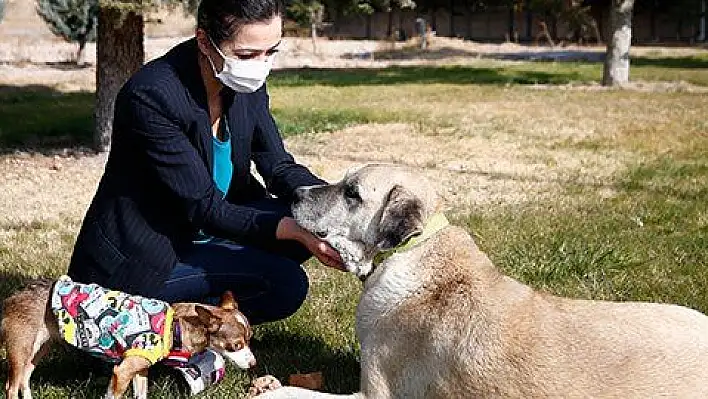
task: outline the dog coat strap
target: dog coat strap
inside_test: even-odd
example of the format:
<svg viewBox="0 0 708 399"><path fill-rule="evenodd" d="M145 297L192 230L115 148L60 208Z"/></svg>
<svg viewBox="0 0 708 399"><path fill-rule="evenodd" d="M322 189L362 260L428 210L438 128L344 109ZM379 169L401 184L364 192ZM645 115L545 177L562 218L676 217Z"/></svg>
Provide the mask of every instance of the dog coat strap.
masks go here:
<svg viewBox="0 0 708 399"><path fill-rule="evenodd" d="M191 353L182 346L181 327L178 319L173 321L172 336L173 336L172 343L172 348L170 349L163 362L167 365L174 366L181 366L187 363L192 355Z"/></svg>

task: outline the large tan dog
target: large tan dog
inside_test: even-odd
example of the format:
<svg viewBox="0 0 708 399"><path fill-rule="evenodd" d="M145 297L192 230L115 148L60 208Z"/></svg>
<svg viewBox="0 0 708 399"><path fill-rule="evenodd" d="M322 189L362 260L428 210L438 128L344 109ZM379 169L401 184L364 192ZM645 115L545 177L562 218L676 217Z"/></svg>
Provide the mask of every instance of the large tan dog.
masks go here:
<svg viewBox="0 0 708 399"><path fill-rule="evenodd" d="M567 299L541 293L499 272L464 229L447 225L436 209L437 200L430 186L420 176L397 167L370 164L347 176L337 184L300 189L293 211L299 224L326 239L342 253L349 270L365 281L357 311L356 330L361 346L361 392L351 397L370 398L463 398L486 397L532 398L548 397L563 398L590 397L598 398L708 397L708 316L681 306L632 302L624 303ZM263 398L331 397L335 396L286 386L266 393Z"/></svg>

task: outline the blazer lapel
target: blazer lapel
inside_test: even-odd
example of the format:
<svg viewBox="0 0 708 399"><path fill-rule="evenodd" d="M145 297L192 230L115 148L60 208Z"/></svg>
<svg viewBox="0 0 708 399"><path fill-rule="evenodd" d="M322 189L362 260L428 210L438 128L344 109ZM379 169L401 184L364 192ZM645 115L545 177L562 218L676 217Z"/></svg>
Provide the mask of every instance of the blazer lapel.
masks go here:
<svg viewBox="0 0 708 399"><path fill-rule="evenodd" d="M209 170L213 170L213 153L211 125L208 110L208 105L206 91L202 79L198 61L198 47L195 39L193 38L182 44L182 48L176 52L174 59L174 64L182 81L187 89L193 101L192 106L195 117L196 125L196 131L191 132L195 137L188 137L200 154Z"/></svg>
<svg viewBox="0 0 708 399"><path fill-rule="evenodd" d="M231 132L232 160L234 164L234 177L238 176L240 181L244 181L244 177L248 176L250 169L250 136L247 131L247 114L244 95L228 89L224 99L225 104L229 104L227 116L229 125ZM237 180L233 179L232 185Z"/></svg>

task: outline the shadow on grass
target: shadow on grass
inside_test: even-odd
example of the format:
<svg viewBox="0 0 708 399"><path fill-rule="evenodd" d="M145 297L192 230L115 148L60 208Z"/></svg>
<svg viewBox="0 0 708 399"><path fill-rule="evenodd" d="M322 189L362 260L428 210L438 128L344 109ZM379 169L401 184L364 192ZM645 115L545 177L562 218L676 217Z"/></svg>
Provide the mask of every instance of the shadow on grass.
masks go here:
<svg viewBox="0 0 708 399"><path fill-rule="evenodd" d="M24 287L36 279L31 278L15 273L4 271L0 271L0 304L8 297L18 290Z"/></svg>
<svg viewBox="0 0 708 399"><path fill-rule="evenodd" d="M71 387L71 394L67 397L101 397L105 392L111 371L110 366L75 349L60 344L53 346L49 354L39 363L32 376L32 383L33 391L43 398L42 392L54 386ZM23 287L37 280L16 273L0 272L0 303ZM8 364L4 359L0 359L0 381L7 381L8 375ZM2 350L3 358L6 354Z"/></svg>
<svg viewBox="0 0 708 399"><path fill-rule="evenodd" d="M280 329L281 323L276 323L257 328L256 333L251 345L258 358L258 368L248 373L255 375L273 374L285 383L289 374L323 371L327 392L348 393L357 391L359 386L359 362L353 350L340 349L332 347L316 336L309 336ZM38 397L62 395L68 391L68 397L77 398L90 398L103 396L112 372L112 365L67 345L55 344L50 352L39 364L32 377L32 388ZM151 368L150 375L151 384L159 392L169 392L168 397L187 397L183 381L172 368L161 365ZM14 273L2 272L0 276L0 302L19 289L34 280ZM4 352L0 350L0 381L6 381L8 376L8 367Z"/></svg>
<svg viewBox="0 0 708 399"><path fill-rule="evenodd" d="M666 68L695 69L704 69L708 72L708 57L696 57L686 56L684 57L632 57L630 61L632 66L648 66Z"/></svg>
<svg viewBox="0 0 708 399"><path fill-rule="evenodd" d="M363 60L373 59L378 60L423 60L436 61L461 57L487 59L519 61L601 63L605 60L605 52L594 49L572 49L534 47L524 51L515 51L481 52L445 47L427 50L422 50L411 47L397 49L379 50L372 52L349 53L343 54L341 58L354 60L358 59ZM632 66L647 66L665 68L692 69L708 69L708 57L692 56L668 57L634 56L630 58Z"/></svg>
<svg viewBox="0 0 708 399"><path fill-rule="evenodd" d="M76 398L91 398L102 397L109 383L112 372L112 365L101 361L66 345L57 344L52 347L49 354L40 361L32 375L31 386L33 393L38 397L50 396L49 392L53 392L56 398L57 391L61 390L66 393L65 397ZM0 380L6 381L8 376L8 364L3 360L0 364Z"/></svg>
<svg viewBox="0 0 708 399"><path fill-rule="evenodd" d="M388 49L384 49L371 52L348 53L342 54L340 58L354 60L361 59L366 60L370 59L381 60L441 60L458 57L478 57L481 53L453 48L445 47L426 50L422 50L414 47L404 47L406 48Z"/></svg>
<svg viewBox="0 0 708 399"><path fill-rule="evenodd" d="M18 86L0 85L0 153L7 153L16 150L31 150L43 152L70 147L85 147L91 145L93 132L94 94L89 92L64 93L50 87L41 85Z"/></svg>
<svg viewBox="0 0 708 399"><path fill-rule="evenodd" d="M94 125L93 120L95 97L93 92L81 92L63 93L49 86L37 85L22 86L0 85L0 154L21 150L50 152L67 148L91 147ZM304 87L312 85L347 86L358 86L408 84L435 84L440 83L461 85L472 84L504 85L513 84L561 84L588 79L573 71L551 73L542 71L516 70L505 68L478 68L467 66L419 67L394 67L374 69L289 69L274 71L270 80L272 86L293 87ZM334 128L353 123L366 123L368 117L349 110L331 110L324 116L294 114L285 110L278 110L282 117L278 121L285 135L308 131Z"/></svg>
<svg viewBox="0 0 708 399"><path fill-rule="evenodd" d="M486 84L491 85L522 84L564 84L574 81L583 80L583 75L574 71L552 73L546 72L523 70L509 70L502 67L496 69L467 66L445 66L437 67L415 66L395 66L383 68L306 68L276 70L272 73L271 84L274 86L295 87L313 85L323 85L339 87L354 86L408 84Z"/></svg>
<svg viewBox="0 0 708 399"><path fill-rule="evenodd" d="M48 62L44 64L54 69L65 71L73 71L86 69L92 67L93 65L88 63L80 64L75 63L77 62L69 61L62 61L58 62Z"/></svg>
<svg viewBox="0 0 708 399"><path fill-rule="evenodd" d="M435 61L456 58L471 58L528 61L545 61L574 62L579 61L594 62L603 61L605 53L594 49L565 49L561 47L554 48L546 47L529 47L521 51L516 51L512 48L505 49L501 48L496 51L473 51L456 48L445 47L423 50L410 46L405 48L383 49L371 52L347 53L343 54L341 58L354 60L358 59L363 60L373 59L378 60L424 60Z"/></svg>
<svg viewBox="0 0 708 399"><path fill-rule="evenodd" d="M258 358L259 365L256 373L260 375L271 374L286 384L289 374L323 371L326 392L339 393L350 393L359 391L359 380L360 366L356 354L352 351L334 348L324 342L318 337L299 334L294 332L278 330L266 327L263 333L257 334L251 345Z"/></svg>

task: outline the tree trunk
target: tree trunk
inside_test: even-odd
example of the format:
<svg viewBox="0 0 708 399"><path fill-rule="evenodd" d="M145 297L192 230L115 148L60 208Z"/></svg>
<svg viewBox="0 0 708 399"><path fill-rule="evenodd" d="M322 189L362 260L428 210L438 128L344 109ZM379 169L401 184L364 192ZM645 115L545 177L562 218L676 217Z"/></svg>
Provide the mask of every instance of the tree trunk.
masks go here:
<svg viewBox="0 0 708 399"><path fill-rule="evenodd" d="M629 53L631 44L632 22L632 15L634 0L613 0L610 20L612 35L608 43L604 65L603 78L602 84L605 86L621 86L626 85L629 81Z"/></svg>
<svg viewBox="0 0 708 399"><path fill-rule="evenodd" d="M317 54L317 30L319 23L321 20L319 13L319 10L314 7L310 9L310 24L311 34L312 48L313 54Z"/></svg>
<svg viewBox="0 0 708 399"><path fill-rule="evenodd" d="M513 3L511 4L508 11L509 12L508 17L508 29L506 41L510 42L515 42L516 30L516 15Z"/></svg>
<svg viewBox="0 0 708 399"><path fill-rule="evenodd" d="M657 10L656 12L657 4L658 0L652 0L650 8L650 36L652 41L656 42L660 41L659 40L657 33L656 24Z"/></svg>
<svg viewBox="0 0 708 399"><path fill-rule="evenodd" d="M599 38L598 44L606 42L607 40L605 33L606 33L605 24L605 17L609 6L602 4L598 4L591 6L590 11L591 16L595 21L597 25L597 34Z"/></svg>
<svg viewBox="0 0 708 399"><path fill-rule="evenodd" d="M76 65L80 67L84 65L85 63L84 57L85 51L84 53L86 43L86 39L81 39L78 44L79 44L76 56Z"/></svg>
<svg viewBox="0 0 708 399"><path fill-rule="evenodd" d="M526 12L526 32L525 39L530 42L533 38L533 13L531 7L531 0L525 0L524 4L524 8Z"/></svg>
<svg viewBox="0 0 708 399"><path fill-rule="evenodd" d="M700 5L699 31L698 35L697 40L701 42L706 41L706 8L708 1L706 0L701 0Z"/></svg>
<svg viewBox="0 0 708 399"><path fill-rule="evenodd" d="M455 0L449 0L449 5L450 9L449 10L450 14L449 19L450 33L450 37L456 37L455 24L454 26L455 8Z"/></svg>
<svg viewBox="0 0 708 399"><path fill-rule="evenodd" d="M311 38L312 44L313 54L317 54L317 25L314 21L311 24Z"/></svg>
<svg viewBox="0 0 708 399"><path fill-rule="evenodd" d="M114 8L100 7L97 41L96 103L95 116L94 150L101 152L107 151L110 146L115 98L121 87L127 79L143 65L144 59L143 36L143 27L144 23L142 15L131 11L123 15L120 10Z"/></svg>

